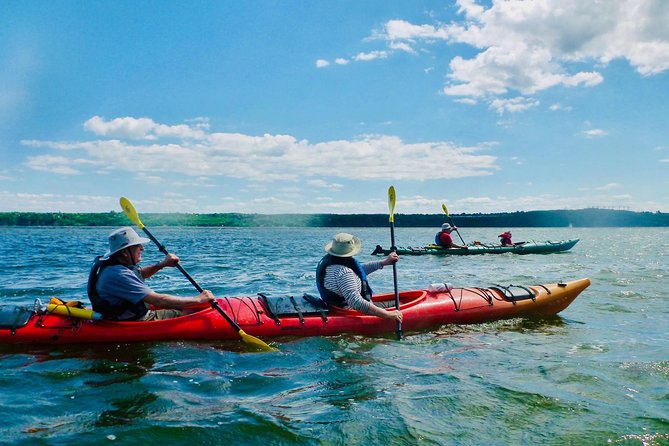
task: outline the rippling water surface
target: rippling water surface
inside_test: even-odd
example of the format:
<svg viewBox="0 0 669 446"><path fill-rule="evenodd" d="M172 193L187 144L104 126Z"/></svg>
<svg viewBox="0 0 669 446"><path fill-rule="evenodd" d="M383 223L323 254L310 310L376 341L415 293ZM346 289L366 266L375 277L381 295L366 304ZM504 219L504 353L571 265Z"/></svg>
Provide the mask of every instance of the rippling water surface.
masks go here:
<svg viewBox="0 0 669 446"><path fill-rule="evenodd" d="M513 254L457 257L403 257L397 267L399 289L425 288L430 282L449 281L458 286L485 286L497 283L532 284L589 277L593 284L558 317L546 320L512 320L472 326L444 326L429 332L411 333L400 342L390 337L367 338L354 336L284 340L276 353L247 353L241 343L172 343L55 347L0 347L0 415L4 421L0 444L165 444L176 445L217 444L227 440L236 444L355 445L445 445L570 444L669 445L669 297L667 273L669 266L669 230L665 228L619 229L522 229L514 230L514 240L582 239L571 251L559 254L518 256ZM315 269L324 245L338 229L155 228L151 229L201 285L219 296L314 291ZM93 256L104 253L110 228L0 228L0 296L3 306L30 305L38 298L46 302L50 296L84 300L88 269ZM173 268L149 280L154 289L181 295L195 294L190 284ZM376 244L389 245L389 229L341 228L363 239L363 262ZM433 240L434 229L396 227L397 246L420 246ZM494 242L501 229L462 228L464 239ZM369 277L376 292L393 291L392 271L386 268ZM163 256L150 244L144 252L144 263L156 262Z"/></svg>

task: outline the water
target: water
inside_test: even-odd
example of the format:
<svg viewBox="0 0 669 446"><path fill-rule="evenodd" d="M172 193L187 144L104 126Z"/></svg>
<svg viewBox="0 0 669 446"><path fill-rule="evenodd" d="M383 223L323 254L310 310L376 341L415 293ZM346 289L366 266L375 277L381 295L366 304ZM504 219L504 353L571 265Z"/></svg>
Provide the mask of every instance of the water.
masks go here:
<svg viewBox="0 0 669 446"><path fill-rule="evenodd" d="M557 318L542 320L512 320L466 327L446 326L428 332L411 333L401 342L390 336L371 338L352 336L285 340L277 353L247 353L242 342L145 344L54 347L0 347L0 413L3 423L0 445L145 444L195 445L200 444L281 445L451 445L566 444L669 445L669 349L667 271L669 263L669 229L522 229L514 230L514 240L582 239L571 251L560 254L518 256L513 254L457 257L404 256L397 268L400 289L424 288L434 282L451 282L455 287L500 284L531 284L590 277L593 285ZM324 245L340 229L178 228L150 228L201 285L219 296L314 291L314 270ZM88 268L93 257L104 252L109 228L0 228L0 297L3 305L31 305L36 298L46 301L51 296L84 300ZM155 289L185 296L195 292L176 269L167 269L148 281ZM431 241L435 230L427 228L395 228L397 246L420 246ZM376 244L389 245L388 228L348 228L363 240L363 262ZM466 240L494 241L503 228L462 228ZM388 268L369 276L377 292L392 291L392 271ZM154 246L146 246L144 264L162 258Z"/></svg>

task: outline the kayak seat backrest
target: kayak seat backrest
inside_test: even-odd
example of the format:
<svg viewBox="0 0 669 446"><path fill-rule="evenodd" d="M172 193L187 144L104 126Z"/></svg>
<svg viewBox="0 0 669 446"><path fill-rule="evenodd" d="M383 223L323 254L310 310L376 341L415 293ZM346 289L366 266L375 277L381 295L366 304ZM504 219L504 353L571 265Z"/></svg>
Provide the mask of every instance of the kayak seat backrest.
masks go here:
<svg viewBox="0 0 669 446"><path fill-rule="evenodd" d="M6 308L0 307L0 329L9 329L13 332L18 328L25 326L28 322L33 314L33 308L19 307L17 306L12 308Z"/></svg>
<svg viewBox="0 0 669 446"><path fill-rule="evenodd" d="M536 296L534 292L530 289L523 286L511 285L507 286L497 285L490 288L499 292L508 300L514 303L517 301L531 299L534 301L536 300Z"/></svg>
<svg viewBox="0 0 669 446"><path fill-rule="evenodd" d="M328 310L328 306L320 297L309 294L308 293L304 293L302 297L306 301L310 303L316 308L324 310Z"/></svg>
<svg viewBox="0 0 669 446"><path fill-rule="evenodd" d="M302 296L295 297L293 296L270 296L265 293L257 293L270 315L279 325L279 317L299 317L303 322L303 316L316 314L320 315L323 319L327 319L326 315L329 311L327 305L318 297L306 293Z"/></svg>

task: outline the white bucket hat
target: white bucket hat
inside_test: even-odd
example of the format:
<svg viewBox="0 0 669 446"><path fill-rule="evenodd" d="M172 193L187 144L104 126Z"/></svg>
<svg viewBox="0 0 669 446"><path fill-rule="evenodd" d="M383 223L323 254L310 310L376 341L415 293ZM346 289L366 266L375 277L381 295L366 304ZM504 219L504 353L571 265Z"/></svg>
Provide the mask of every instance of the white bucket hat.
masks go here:
<svg viewBox="0 0 669 446"><path fill-rule="evenodd" d="M356 237L347 233L339 233L334 236L332 241L325 246L325 250L328 254L339 257L351 257L360 252L362 246L360 240Z"/></svg>
<svg viewBox="0 0 669 446"><path fill-rule="evenodd" d="M456 229L449 224L450 223L444 223L442 226L442 230L444 231Z"/></svg>
<svg viewBox="0 0 669 446"><path fill-rule="evenodd" d="M139 236L133 228L129 227L123 227L113 231L109 235L109 249L102 259L105 260L111 257L112 255L125 248L136 245L142 245L151 241L150 239Z"/></svg>

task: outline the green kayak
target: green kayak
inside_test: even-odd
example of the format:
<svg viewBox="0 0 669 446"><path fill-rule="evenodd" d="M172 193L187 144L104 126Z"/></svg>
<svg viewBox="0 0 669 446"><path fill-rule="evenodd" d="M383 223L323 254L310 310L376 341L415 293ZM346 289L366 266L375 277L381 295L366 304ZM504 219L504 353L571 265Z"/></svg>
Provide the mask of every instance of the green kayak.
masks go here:
<svg viewBox="0 0 669 446"><path fill-rule="evenodd" d="M514 245L508 246L485 244L474 244L468 245L467 249L461 248L454 248L446 249L433 244L418 248L406 247L400 247L395 251L400 255L464 255L512 253L517 254L543 254L561 252L571 249L580 239L570 239L572 240L552 241L530 241L514 243ZM370 254L375 255L387 255L392 251L377 245L375 250Z"/></svg>

